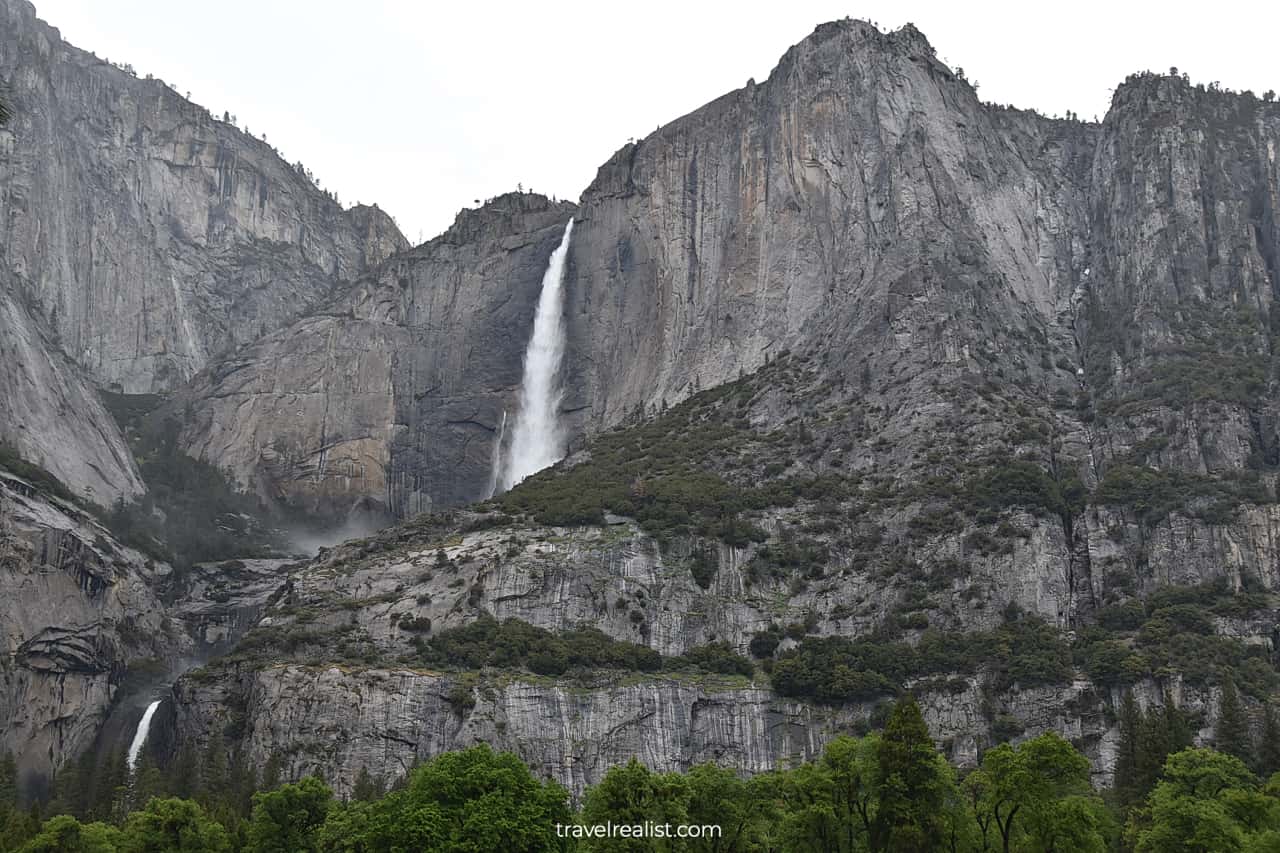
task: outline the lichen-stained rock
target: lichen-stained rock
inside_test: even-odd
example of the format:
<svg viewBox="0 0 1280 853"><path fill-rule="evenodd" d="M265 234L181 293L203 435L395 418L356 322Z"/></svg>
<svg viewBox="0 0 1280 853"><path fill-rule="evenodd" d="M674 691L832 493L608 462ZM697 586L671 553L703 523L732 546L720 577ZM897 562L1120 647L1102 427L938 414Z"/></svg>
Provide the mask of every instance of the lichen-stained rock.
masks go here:
<svg viewBox="0 0 1280 853"><path fill-rule="evenodd" d="M24 480L0 471L0 626L0 751L13 751L23 772L43 777L92 744L126 674L136 665L163 670L190 651L193 645L179 626L167 617L157 591L171 570L114 540L108 532L81 508L48 496Z"/></svg>
<svg viewBox="0 0 1280 853"><path fill-rule="evenodd" d="M202 368L209 359L278 327L319 303L340 282L348 280L408 245L388 216L372 207L345 210L265 143L218 119L158 79L143 78L65 43L26 0L0 2L0 74L14 116L0 132L0 229L4 264L16 274L26 295L67 353L100 384L131 393L169 391Z"/></svg>
<svg viewBox="0 0 1280 853"><path fill-rule="evenodd" d="M400 516L485 498L504 412L514 415L514 400L545 263L575 207L532 194L501 195L478 210L465 210L445 234L395 258L363 278L341 299L211 366L183 391L173 409L189 417L185 440L190 452L230 471L244 486L315 513L336 515L374 503L385 514Z"/></svg>

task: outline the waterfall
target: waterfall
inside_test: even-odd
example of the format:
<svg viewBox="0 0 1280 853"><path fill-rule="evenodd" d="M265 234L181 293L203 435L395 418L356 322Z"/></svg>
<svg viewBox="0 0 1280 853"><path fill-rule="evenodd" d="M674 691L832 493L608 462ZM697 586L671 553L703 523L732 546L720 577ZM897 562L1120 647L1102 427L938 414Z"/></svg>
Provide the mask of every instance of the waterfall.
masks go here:
<svg viewBox="0 0 1280 853"><path fill-rule="evenodd" d="M506 430L507 414L504 409L500 422L492 452L490 477L486 493L486 498L493 498L501 485L503 475L502 466L503 457L502 448Z"/></svg>
<svg viewBox="0 0 1280 853"><path fill-rule="evenodd" d="M153 717L162 700L157 699L151 702L144 712L127 753L127 763L131 773L136 767L138 757L147 738Z"/></svg>
<svg viewBox="0 0 1280 853"><path fill-rule="evenodd" d="M562 296L564 271L573 223L570 218L560 243L550 258L542 282L532 333L525 356L519 408L506 465L500 484L503 490L510 488L528 476L559 461L566 453L558 416L563 390L559 376L565 348Z"/></svg>

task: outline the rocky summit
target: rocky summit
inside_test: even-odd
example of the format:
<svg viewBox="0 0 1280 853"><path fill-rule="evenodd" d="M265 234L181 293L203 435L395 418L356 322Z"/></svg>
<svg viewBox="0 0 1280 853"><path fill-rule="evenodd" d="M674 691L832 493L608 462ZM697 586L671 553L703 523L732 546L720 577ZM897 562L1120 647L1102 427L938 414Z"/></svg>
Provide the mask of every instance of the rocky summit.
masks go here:
<svg viewBox="0 0 1280 853"><path fill-rule="evenodd" d="M888 34L861 20L826 23L784 54L773 72L617 150L574 204L516 191L461 212L446 233L413 248L378 207L345 208L269 147L155 81L71 47L23 0L0 0L0 79L11 116L0 129L0 604L0 744L35 790L89 753L110 753L153 697L152 752L161 766L217 752L288 781L315 773L346 797L372 775L391 783L433 756L485 742L580 796L633 756L661 773L713 762L748 776L817 759L837 736L882 727L894 696L913 694L936 746L963 771L998 744L1058 733L1086 757L1094 786L1110 787L1125 761L1124 707L1183 713L1194 744L1217 745L1224 712L1262 740L1280 687L1276 648L1280 598L1280 316L1273 307L1280 273L1280 103L1167 74L1138 73L1119 84L1105 118L1094 123L986 103L912 25ZM551 255L564 240L562 361L553 363L564 459L503 493L498 472L513 445L530 340Z"/></svg>

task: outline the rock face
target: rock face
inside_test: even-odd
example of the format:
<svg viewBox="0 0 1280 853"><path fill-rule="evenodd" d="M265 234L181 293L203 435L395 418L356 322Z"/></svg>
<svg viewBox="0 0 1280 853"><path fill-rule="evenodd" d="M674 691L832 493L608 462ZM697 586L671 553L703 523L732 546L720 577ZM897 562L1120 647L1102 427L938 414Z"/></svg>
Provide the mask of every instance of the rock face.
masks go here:
<svg viewBox="0 0 1280 853"><path fill-rule="evenodd" d="M159 80L144 79L66 44L26 0L5 0L0 6L0 72L14 116L0 132L0 202L5 264L63 349L101 384L129 393L170 391L218 354L279 327L327 296L337 282L349 280L407 244L387 215L373 208L345 211L267 145L218 120Z"/></svg>
<svg viewBox="0 0 1280 853"><path fill-rule="evenodd" d="M732 93L624 148L605 164L578 204L566 278L569 339L564 415L579 448L616 425L634 425L604 450L589 443L554 475L585 491L614 476L580 518L685 490L689 507L724 480L757 502L747 515L769 543L716 544L687 518L659 536L617 518L557 529L498 519L492 531L414 538L412 523L360 550L338 550L297 575L264 627L309 648L311 658L249 651L178 685L173 731L180 742L233 722L255 755L288 754L295 773L323 767L346 787L361 767L393 777L411 760L479 738L510 746L578 791L609 762L660 743L666 768L717 754L746 771L815 751L829 734L866 720L871 709L852 702L837 712L777 696L759 683L713 684L650 676L573 688L521 674L480 673L479 681L412 668L411 637L494 615L560 631L584 624L672 656L720 640L744 653L752 636L774 624L807 636L924 638L922 633L994 630L1010 612L1029 611L1064 632L1088 632L1108 613L1171 585L1217 582L1229 592L1278 589L1274 348L1280 106L1151 74L1125 81L1101 125L984 105L911 26L887 35L860 21L825 25L787 53L768 80ZM1114 757L1113 691L1074 660L1065 683L999 691L980 679L919 686L933 731L958 762L973 761L1000 719L1076 738L1105 781ZM417 479L413 502L394 499L398 485L374 478L354 490L389 494L392 513L449 505L483 493L498 409L466 402L478 429L457 480ZM1141 656L1160 652L1131 630L1120 646L1142 650L1126 685L1147 705L1167 692L1211 727L1217 689L1203 672L1184 678ZM1203 628L1272 651L1275 612L1263 608L1240 625ZM276 426L231 441L249 472ZM668 407L711 387L721 390L678 424L662 419ZM393 440L390 467L403 478L424 471L423 457L398 456ZM531 282L553 246L550 221L529 261ZM415 393L432 395L448 374L419 373ZM337 340L359 325L344 316L323 332ZM516 382L518 349L510 347L504 383ZM697 583L693 556L715 570ZM576 494L539 492L574 508ZM572 511L521 503L536 514ZM583 747L604 733L609 747Z"/></svg>
<svg viewBox="0 0 1280 853"><path fill-rule="evenodd" d="M928 638L997 630L1029 613L1056 633L1051 676L1019 686L974 666L915 682L934 733L963 764L1011 726L1072 736L1106 780L1115 754L1114 701L1125 688L1150 705L1167 693L1212 728L1219 669L1249 674L1255 701L1275 693L1280 373L1276 359L1280 105L1152 74L1126 80L1101 125L985 105L911 26L887 35L860 21L826 24L788 52L774 72L618 151L575 206L520 192L463 213L444 236L383 261L404 243L375 209L343 212L270 152L167 90L66 47L19 2L7 0L0 59L20 116L1 136L9 317L23 368L0 378L18 396L33 380L61 388L4 430L46 425L81 398L82 379L52 352L60 345L98 381L129 391L172 390L186 447L268 498L320 516L406 517L487 497L515 393L543 270L569 216L576 220L566 274L568 345L564 415L575 453L494 511L453 522L415 521L322 555L275 590L270 568L242 576L243 608L216 609L221 569L211 569L179 614L212 646L263 614L261 626L223 661L179 680L160 726L173 748L222 731L259 762L280 754L293 774L319 770L346 792L361 768L393 778L414 760L480 739L507 746L577 791L631 753L670 769L713 758L750 772L815 753L832 733L867 724L873 705L856 697L836 709L772 692L760 667L752 679L643 673L564 681L520 671L436 672L420 668L422 636L494 616L561 632L584 624L674 658L714 642L744 654L759 633L777 632L781 656L810 640L850 637L923 646ZM92 416L67 439L90 448L58 468L83 486L129 494L131 467L111 429L92 437ZM102 667L103 654L64 627L27 627L17 611L10 618L27 670ZM1174 584L1211 599L1191 629L1174 631L1155 594ZM54 523L11 508L22 552L10 571L29 574L49 562L28 543ZM1161 660L1171 631L1215 661ZM88 708L101 706L102 680L81 680Z"/></svg>
<svg viewBox="0 0 1280 853"><path fill-rule="evenodd" d="M457 677L410 670L280 665L249 675L228 694L225 682L180 681L174 692L175 713L164 722L196 744L207 744L208 735L232 724L247 732L242 742L251 763L261 767L274 756L282 757L281 772L291 779L321 772L340 795L349 796L362 769L389 782L402 778L414 764L445 752L483 743L518 754L540 778L554 778L578 797L612 767L636 758L658 772L683 771L709 761L750 775L815 759L831 738L870 726L872 705L850 705L835 709L780 698L761 685L688 683L660 678L637 683L601 684L588 690L517 678L464 686L475 693L475 706L461 710L450 699L459 683ZM1106 703L1117 702L1084 683L1062 688L1037 688L1006 697L1011 711L1034 732L1057 731L1086 748L1097 767L1113 767L1119 735ZM960 693L927 689L916 694L931 732L957 765L968 770L979 762L977 731L985 726L982 690L973 685ZM1187 713L1209 713L1218 697L1207 692L1178 689L1175 700ZM1133 688L1142 708L1159 707L1162 687L1149 681ZM1098 785L1110 785L1109 770L1095 772ZM1210 729L1197 733L1206 742Z"/></svg>
<svg viewBox="0 0 1280 853"><path fill-rule="evenodd" d="M293 574L287 588L267 611L261 627L273 633L255 649L185 677L176 684L165 736L170 743L206 748L211 733L237 731L240 746L259 767L276 755L292 777L321 771L339 791L348 792L362 769L392 782L418 761L481 741L518 753L538 774L555 778L578 795L613 766L635 756L654 769L683 770L709 760L752 774L814 758L832 736L871 725L875 700L831 707L778 696L765 679L689 674L596 675L586 684L512 673L454 674L353 660L408 661L414 637L469 623L480 615L522 619L557 632L589 623L615 638L645 644L671 657L718 638L744 653L752 633L777 618L777 587L752 588L732 553L725 554L713 585L704 590L695 583L683 555L664 556L659 544L629 524L598 528L499 528L451 537L434 549L427 539L401 542L399 549L345 545ZM977 678L921 680L915 686L932 733L958 765L971 768L989 742L992 706L1033 734L1052 729L1071 739L1093 759L1099 783L1108 783L1119 734L1108 707L1120 697L1085 680L994 693ZM831 614L858 602L866 593L850 582L789 600L792 614L820 611L823 632L861 633ZM1167 690L1184 710L1210 718L1217 694L1173 680L1147 680L1131 686L1140 707L1158 706ZM1271 623L1235 625L1230 634L1266 643ZM299 663L296 659L324 660L336 653L341 664Z"/></svg>
<svg viewBox="0 0 1280 853"><path fill-rule="evenodd" d="M1074 288L1074 260L1088 231L1085 187L1079 182L1099 129L983 105L971 87L938 61L926 39L911 26L887 35L862 21L826 24L789 51L764 84L750 83L615 154L585 193L573 250L574 383L595 429L749 373L783 350L804 347L830 354L832 369L850 371L869 356L872 375L964 366L998 314L1004 334L1053 322Z"/></svg>
<svg viewBox="0 0 1280 853"><path fill-rule="evenodd" d="M184 438L191 453L229 469L245 486L313 513L342 514L357 510L400 516L486 498L496 439L519 384L524 351L546 261L575 207L531 194L509 194L476 211L465 211L445 234L394 259L364 277L341 299L215 364L182 392L173 408L192 412Z"/></svg>
<svg viewBox="0 0 1280 853"><path fill-rule="evenodd" d="M41 492L33 485L0 469L0 582L6 593L0 597L0 637L4 655L0 675L0 751L13 751L25 776L48 778L51 771L93 743L125 677L137 669L166 671L171 660L184 656L193 646L181 629L168 618L156 592L171 571L118 542L84 510Z"/></svg>
<svg viewBox="0 0 1280 853"><path fill-rule="evenodd" d="M122 498L129 500L144 490L128 446L81 369L64 356L32 317L5 270L0 272L0 331L0 402L0 440L12 446L22 457L50 471L77 494L103 506Z"/></svg>

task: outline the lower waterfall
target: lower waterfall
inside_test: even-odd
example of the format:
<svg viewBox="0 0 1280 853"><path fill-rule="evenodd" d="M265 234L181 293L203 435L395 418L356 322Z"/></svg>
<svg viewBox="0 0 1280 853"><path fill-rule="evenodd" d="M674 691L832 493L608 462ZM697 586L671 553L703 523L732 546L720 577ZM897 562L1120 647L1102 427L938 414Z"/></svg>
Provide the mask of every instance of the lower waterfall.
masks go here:
<svg viewBox="0 0 1280 853"><path fill-rule="evenodd" d="M136 768L138 757L146 741L153 717L162 700L157 699L152 701L145 710L127 752L127 764L131 772Z"/></svg>

